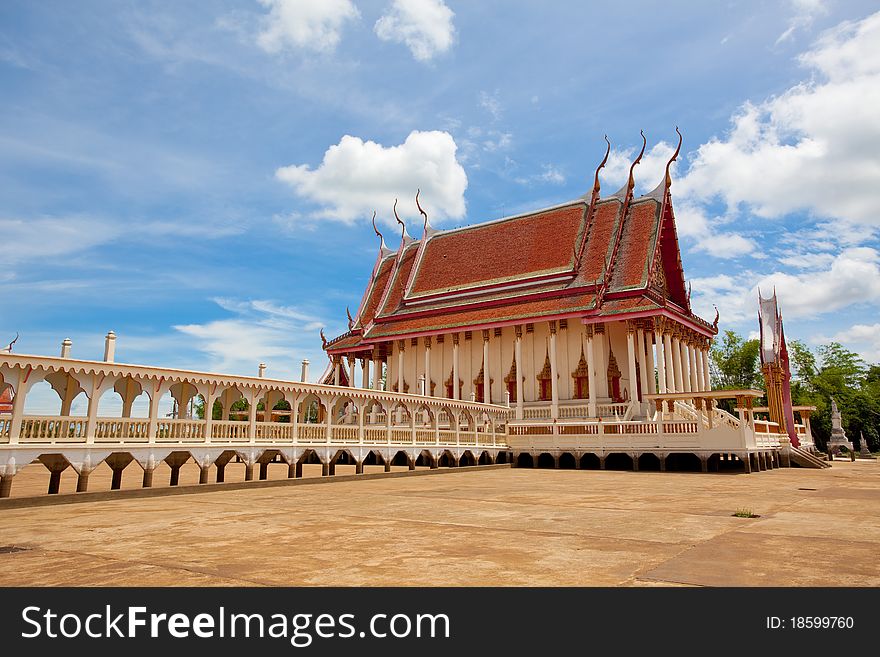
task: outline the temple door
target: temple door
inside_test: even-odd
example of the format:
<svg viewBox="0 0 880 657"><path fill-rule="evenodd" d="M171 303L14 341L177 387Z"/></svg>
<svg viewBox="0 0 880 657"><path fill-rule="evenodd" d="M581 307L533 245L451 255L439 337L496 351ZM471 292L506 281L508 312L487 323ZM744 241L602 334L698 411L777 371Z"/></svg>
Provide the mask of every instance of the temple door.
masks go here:
<svg viewBox="0 0 880 657"><path fill-rule="evenodd" d="M613 352L610 352L609 363L607 373L607 380L609 392L613 402L620 403L624 401L621 394L621 388L620 384L621 374L617 364L617 362Z"/></svg>

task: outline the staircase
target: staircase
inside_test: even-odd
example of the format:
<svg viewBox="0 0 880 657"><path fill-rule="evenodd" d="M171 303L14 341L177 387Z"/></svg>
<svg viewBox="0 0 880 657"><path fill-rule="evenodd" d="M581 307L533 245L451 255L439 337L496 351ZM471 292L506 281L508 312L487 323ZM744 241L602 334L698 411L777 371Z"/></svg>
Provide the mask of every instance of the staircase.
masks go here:
<svg viewBox="0 0 880 657"><path fill-rule="evenodd" d="M797 465L801 467L819 469L831 467L831 463L821 459L806 451L796 447L792 447L790 451L790 459L793 465Z"/></svg>

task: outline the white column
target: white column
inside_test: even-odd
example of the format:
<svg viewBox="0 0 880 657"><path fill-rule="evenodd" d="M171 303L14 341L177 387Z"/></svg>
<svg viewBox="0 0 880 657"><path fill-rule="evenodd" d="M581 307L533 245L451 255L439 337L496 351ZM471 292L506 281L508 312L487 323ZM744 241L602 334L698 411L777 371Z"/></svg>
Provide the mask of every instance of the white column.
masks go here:
<svg viewBox="0 0 880 657"><path fill-rule="evenodd" d="M340 383L340 357L334 355L333 360L334 367L333 372L333 384L338 387Z"/></svg>
<svg viewBox="0 0 880 657"><path fill-rule="evenodd" d="M707 348L705 348L701 351L703 366L704 384L705 388L704 389L708 391L712 389L711 386L711 374L709 364L709 353Z"/></svg>
<svg viewBox="0 0 880 657"><path fill-rule="evenodd" d="M627 346L628 366L629 386L630 400L631 404L638 403L638 394L639 383L637 379L636 363L634 339L634 326L631 321L627 321L626 326L626 338Z"/></svg>
<svg viewBox="0 0 880 657"><path fill-rule="evenodd" d="M523 419L523 392L522 347L522 326L515 326L515 347L514 352L516 376L516 419Z"/></svg>
<svg viewBox="0 0 880 657"><path fill-rule="evenodd" d="M459 372L459 333L454 333L452 337L453 339L453 365L452 369L453 387L453 399L460 399Z"/></svg>
<svg viewBox="0 0 880 657"><path fill-rule="evenodd" d="M655 369L655 365L653 339L653 333L648 333L645 337L646 344L647 366L647 371L642 375L647 377L648 389L648 394L656 394L657 390L656 391Z"/></svg>
<svg viewBox="0 0 880 657"><path fill-rule="evenodd" d="M211 389L214 387L208 384L205 395L205 405L204 409L205 421L205 440L206 444L212 443L213 423L213 406L215 398L214 393L216 391Z"/></svg>
<svg viewBox="0 0 880 657"><path fill-rule="evenodd" d="M673 393L678 391L675 381L675 359L671 336L667 329L663 333L664 352L666 375L666 392Z"/></svg>
<svg viewBox="0 0 880 657"><path fill-rule="evenodd" d="M113 362L115 357L115 347L116 337L115 333L111 329L105 337L105 341L104 362Z"/></svg>
<svg viewBox="0 0 880 657"><path fill-rule="evenodd" d="M301 382L305 383L308 382L309 370L309 360L304 358L301 362Z"/></svg>
<svg viewBox="0 0 880 657"><path fill-rule="evenodd" d="M158 432L158 412L160 397L159 391L161 387L157 382L152 391L152 395L150 397L149 412L148 441L152 443L156 440Z"/></svg>
<svg viewBox="0 0 880 657"><path fill-rule="evenodd" d="M694 351L696 378L697 376L697 382L695 390L705 390L704 385L704 380L702 356L702 351L699 347L695 347Z"/></svg>
<svg viewBox="0 0 880 657"><path fill-rule="evenodd" d="M677 336L673 336L671 340L672 342L672 365L674 385L674 392L684 392L682 377L681 349L679 340Z"/></svg>
<svg viewBox="0 0 880 657"><path fill-rule="evenodd" d="M374 390L380 390L381 386L382 362L378 355L374 351L373 362L373 386L372 386Z"/></svg>
<svg viewBox="0 0 880 657"><path fill-rule="evenodd" d="M425 384L425 395L431 396L431 366L430 368L432 340L430 336L425 338L425 363L424 374L426 383Z"/></svg>
<svg viewBox="0 0 880 657"><path fill-rule="evenodd" d="M594 340L593 336L594 332L593 326L589 325L586 328L586 337L588 376L589 395L588 404L588 412L591 417L596 417L596 401L597 395L595 365Z"/></svg>
<svg viewBox="0 0 880 657"><path fill-rule="evenodd" d="M404 364L405 342L404 340L398 340L398 368L397 374L398 382L398 393L404 393Z"/></svg>
<svg viewBox="0 0 880 657"><path fill-rule="evenodd" d="M682 387L685 392L691 392L691 388L689 366L688 346L684 340L680 338L679 343L679 349L681 353L681 365Z"/></svg>
<svg viewBox="0 0 880 657"><path fill-rule="evenodd" d="M558 419L558 394L557 371L556 336L556 321L550 321L550 340L549 344L551 371L551 419Z"/></svg>
<svg viewBox="0 0 880 657"><path fill-rule="evenodd" d="M348 359L349 369L349 383L352 388L357 388L356 377L356 360L355 356L351 355Z"/></svg>
<svg viewBox="0 0 880 657"><path fill-rule="evenodd" d="M636 334L637 338L637 351L638 361L640 368L640 387L643 399L648 393L648 380L653 378L653 366L649 369L646 362L645 349L645 337L643 328L639 327Z"/></svg>
<svg viewBox="0 0 880 657"><path fill-rule="evenodd" d="M679 343L681 350L681 380L685 392L691 392L691 371L690 348L685 340L681 340Z"/></svg>
<svg viewBox="0 0 880 657"><path fill-rule="evenodd" d="M258 391L253 391L251 399L249 399L249 442L254 443L256 439L256 420L257 404L260 396Z"/></svg>
<svg viewBox="0 0 880 657"><path fill-rule="evenodd" d="M9 437L9 445L19 444L22 422L24 415L24 410L27 385L25 381L25 370L19 368L13 401L12 414Z"/></svg>
<svg viewBox="0 0 880 657"><path fill-rule="evenodd" d="M666 352L664 344L662 331L655 329L655 334L657 353L657 367L659 388L659 392L664 395L667 391Z"/></svg>
<svg viewBox="0 0 880 657"><path fill-rule="evenodd" d="M489 330L483 330L483 373L484 377L483 388L483 397L484 403L491 403L490 369L489 364Z"/></svg>
<svg viewBox="0 0 880 657"><path fill-rule="evenodd" d="M91 393L88 404L86 432L86 444L94 443L95 438L96 422L100 392L97 375L92 374L93 380Z"/></svg>
<svg viewBox="0 0 880 657"><path fill-rule="evenodd" d="M370 385L369 384L369 360L366 356L361 359L362 377L362 383L361 387L364 389L369 389Z"/></svg>
<svg viewBox="0 0 880 657"><path fill-rule="evenodd" d="M695 392L700 390L700 386L697 367L696 342L691 340L688 347L689 355L689 364L691 383L691 391Z"/></svg>

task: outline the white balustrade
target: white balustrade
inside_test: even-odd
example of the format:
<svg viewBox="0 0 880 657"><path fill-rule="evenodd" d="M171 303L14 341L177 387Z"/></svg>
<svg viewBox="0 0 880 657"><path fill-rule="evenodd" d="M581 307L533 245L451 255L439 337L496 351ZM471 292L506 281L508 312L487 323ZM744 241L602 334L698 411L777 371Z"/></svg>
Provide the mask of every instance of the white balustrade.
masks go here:
<svg viewBox="0 0 880 657"><path fill-rule="evenodd" d="M204 442L205 436L205 422L200 420L172 419L163 419L158 421L156 442L197 443Z"/></svg>
<svg viewBox="0 0 880 657"><path fill-rule="evenodd" d="M95 442L133 442L144 443L149 441L149 419L114 418L96 418Z"/></svg>
<svg viewBox="0 0 880 657"><path fill-rule="evenodd" d="M85 442L87 418L70 416L25 416L22 421L19 443L32 443Z"/></svg>

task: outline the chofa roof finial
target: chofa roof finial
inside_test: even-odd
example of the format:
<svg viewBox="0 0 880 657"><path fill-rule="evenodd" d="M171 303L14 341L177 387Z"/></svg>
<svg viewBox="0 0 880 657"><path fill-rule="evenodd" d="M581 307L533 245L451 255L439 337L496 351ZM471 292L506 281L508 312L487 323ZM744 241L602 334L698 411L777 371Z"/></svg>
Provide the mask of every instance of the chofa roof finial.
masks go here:
<svg viewBox="0 0 880 657"><path fill-rule="evenodd" d="M393 212L395 217L397 221L402 227L402 240L406 235L406 226L404 222L399 218L396 208L398 203L398 199L396 197L393 206Z"/></svg>
<svg viewBox="0 0 880 657"><path fill-rule="evenodd" d="M640 130L640 133L643 139L643 145L637 157L631 165L629 175L628 185L630 190L634 187L634 174L633 174L635 166L639 164L644 154L646 147L646 138L643 130Z"/></svg>
<svg viewBox="0 0 880 657"><path fill-rule="evenodd" d="M603 159L595 171L593 191L593 198L598 198L600 190L599 172L606 164L609 157L611 145L606 133L604 137L607 144L606 152Z"/></svg>
<svg viewBox="0 0 880 657"><path fill-rule="evenodd" d="M348 326L349 330L351 330L354 324L354 319L353 319L348 306L346 306L346 312L348 320Z"/></svg>
<svg viewBox="0 0 880 657"><path fill-rule="evenodd" d="M14 344L18 341L19 337L19 333L17 332L15 337L6 347L3 351L7 352L8 353L12 353Z"/></svg>
<svg viewBox="0 0 880 657"><path fill-rule="evenodd" d="M667 189L671 186L671 177L670 170L671 166L677 159L678 155L679 155L683 140L683 136L676 125L675 130L679 137L678 144L675 151L670 159L667 163L665 171L665 182Z"/></svg>
<svg viewBox="0 0 880 657"><path fill-rule="evenodd" d="M324 334L323 328L321 328L320 331L320 335L322 342L322 349L326 349L328 342Z"/></svg>
<svg viewBox="0 0 880 657"><path fill-rule="evenodd" d="M716 314L715 318L713 322L713 328L717 333L720 314L718 310L717 305L713 304L714 309L715 307Z"/></svg>
<svg viewBox="0 0 880 657"><path fill-rule="evenodd" d="M375 233L379 238L380 236L380 240L384 241L384 239L381 233L378 229L376 223L376 218L377 214L375 210L373 211L372 220L372 225Z"/></svg>
<svg viewBox="0 0 880 657"><path fill-rule="evenodd" d="M419 202L420 189L417 189L417 193L415 199L418 210L423 215L424 219L424 223L423 230L427 231L428 225L428 216L421 206Z"/></svg>

